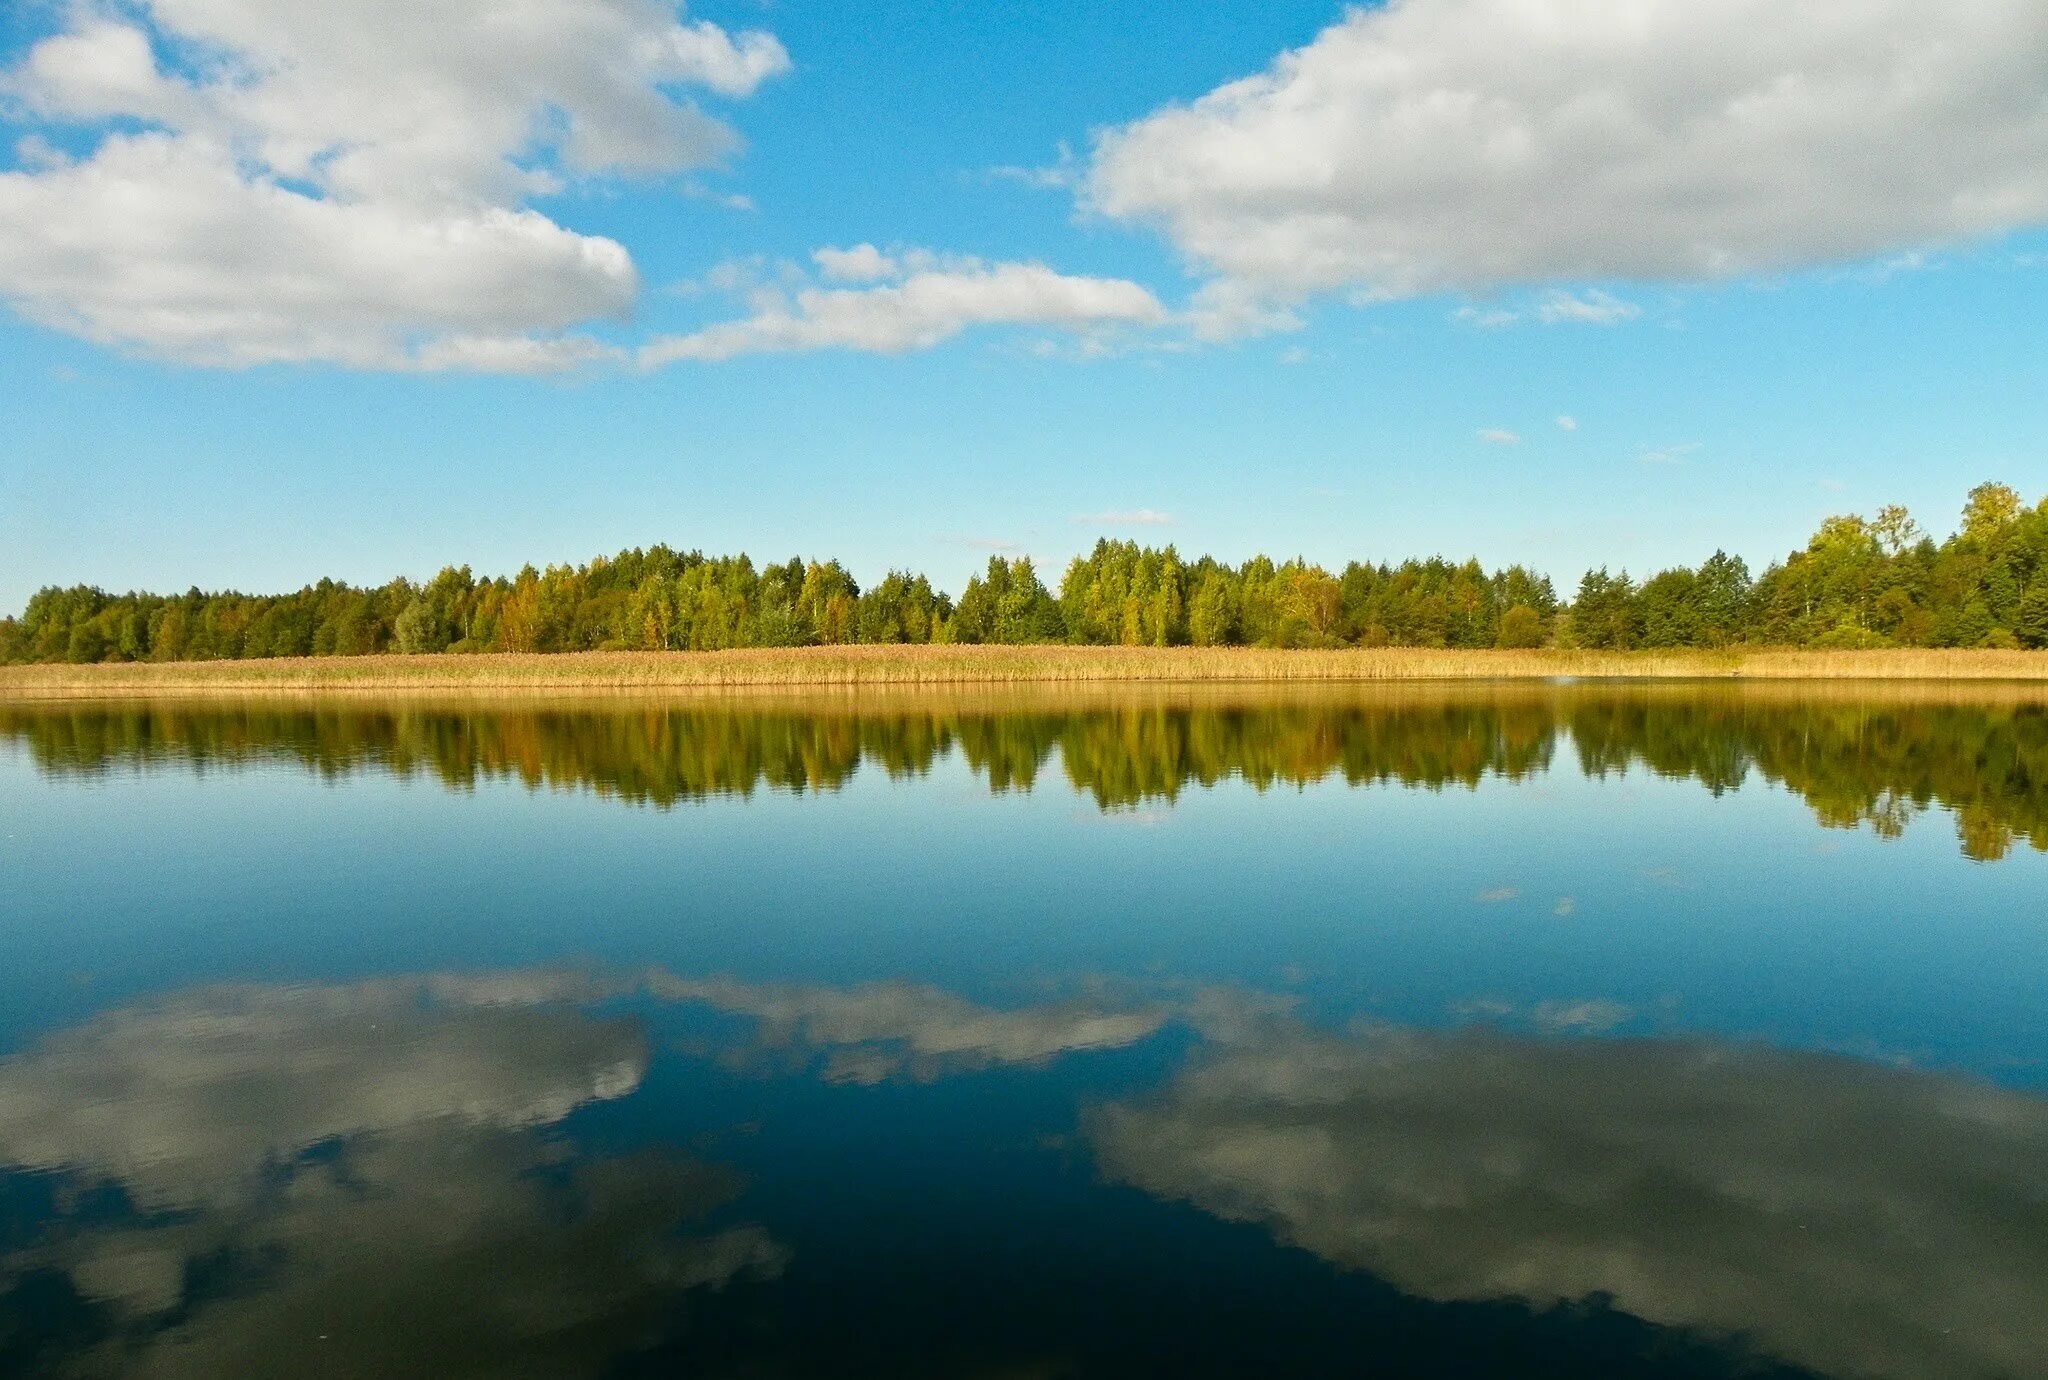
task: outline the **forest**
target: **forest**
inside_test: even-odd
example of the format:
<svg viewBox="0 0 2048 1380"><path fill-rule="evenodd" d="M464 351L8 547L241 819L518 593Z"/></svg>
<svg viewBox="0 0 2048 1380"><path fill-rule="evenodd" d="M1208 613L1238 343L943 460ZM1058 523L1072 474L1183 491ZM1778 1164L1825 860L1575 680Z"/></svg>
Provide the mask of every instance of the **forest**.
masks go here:
<svg viewBox="0 0 2048 1380"><path fill-rule="evenodd" d="M2030 508L2012 487L1988 482L1971 491L1954 532L1938 542L1902 507L1828 518L1806 545L1754 576L1743 559L1718 550L1696 567L1674 567L1640 579L1605 568L1587 572L1567 599L1547 577L1518 566L1489 571L1476 560L1355 561L1334 572L1316 563L1255 557L1238 565L1105 539L1048 587L1029 557L994 556L954 599L921 575L894 571L864 590L838 561L769 563L658 547L488 579L451 566L421 584L403 577L373 588L324 580L289 594L109 592L89 585L40 589L19 616L0 620L0 663L159 661L452 652L678 651L836 644L970 643L1193 646L1662 649L1748 646L2048 648L2048 497Z"/></svg>

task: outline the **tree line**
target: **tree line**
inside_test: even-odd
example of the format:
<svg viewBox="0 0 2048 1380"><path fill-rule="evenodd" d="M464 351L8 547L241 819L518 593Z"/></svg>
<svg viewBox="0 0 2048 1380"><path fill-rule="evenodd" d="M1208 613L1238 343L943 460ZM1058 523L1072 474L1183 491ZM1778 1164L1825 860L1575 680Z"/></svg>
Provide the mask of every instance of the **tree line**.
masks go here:
<svg viewBox="0 0 2048 1380"><path fill-rule="evenodd" d="M1490 572L1475 561L1352 562L1338 572L1298 559L1277 563L1261 555L1238 565L1104 539L1048 589L1029 557L993 556L955 600L921 575L895 571L863 590L839 561L768 563L658 547L488 579L451 566L429 580L360 588L328 579L284 595L111 593L92 586L40 589L20 616L0 620L0 663L196 660L446 652L676 651L834 644L1069 643L1085 645L1655 649L1755 645L1837 647L2048 647L2048 497L2030 508L2010 486L1986 483L1971 491L1956 531L1938 543L1901 506L1827 519L1808 543L1754 578L1743 559L1718 551L1697 567L1674 567L1641 580L1603 568L1588 572L1567 601L1546 577L1516 565Z"/></svg>

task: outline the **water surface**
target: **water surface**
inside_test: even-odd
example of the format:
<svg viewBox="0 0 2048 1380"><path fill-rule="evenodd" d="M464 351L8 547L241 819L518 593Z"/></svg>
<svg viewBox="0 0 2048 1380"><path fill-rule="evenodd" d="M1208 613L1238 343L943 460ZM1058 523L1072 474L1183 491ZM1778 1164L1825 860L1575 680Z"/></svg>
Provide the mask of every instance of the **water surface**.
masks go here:
<svg viewBox="0 0 2048 1380"><path fill-rule="evenodd" d="M0 1373L69 1375L740 1375L2035 1376L2048 1366L2048 701L2026 688L1533 685L1139 689L497 703L424 699L0 705Z"/></svg>

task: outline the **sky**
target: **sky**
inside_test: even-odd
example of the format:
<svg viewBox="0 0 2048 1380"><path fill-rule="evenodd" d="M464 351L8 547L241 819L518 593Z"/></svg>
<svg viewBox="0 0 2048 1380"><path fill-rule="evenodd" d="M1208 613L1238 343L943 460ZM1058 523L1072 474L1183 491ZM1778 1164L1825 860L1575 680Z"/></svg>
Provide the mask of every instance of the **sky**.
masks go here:
<svg viewBox="0 0 2048 1380"><path fill-rule="evenodd" d="M647 545L842 559L863 582L908 567L955 589L993 553L1028 552L1050 571L1107 534L1240 560L1257 552L1341 563L1433 554L1536 565L1568 587L1594 564L1646 573L1728 548L1760 566L1801 544L1823 516L1899 502L1945 533L1970 486L1993 479L2048 493L2048 11L2038 0L1870 0L1789 10L1767 0L1404 0L1388 7L1254 0L1005 3L597 0L0 0L0 611L47 584L281 591L327 575L370 584L462 563L492 574Z"/></svg>

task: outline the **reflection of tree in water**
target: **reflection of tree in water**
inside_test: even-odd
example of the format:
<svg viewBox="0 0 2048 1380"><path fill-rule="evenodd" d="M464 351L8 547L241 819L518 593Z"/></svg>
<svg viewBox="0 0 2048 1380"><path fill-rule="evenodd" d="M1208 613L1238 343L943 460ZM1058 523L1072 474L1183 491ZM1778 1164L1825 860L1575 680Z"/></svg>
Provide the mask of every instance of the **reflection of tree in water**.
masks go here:
<svg viewBox="0 0 2048 1380"><path fill-rule="evenodd" d="M680 1230L735 1197L739 1182L726 1170L665 1155L580 1162L539 1131L584 1103L620 1097L639 1086L647 1054L632 1022L591 1019L552 999L580 995L533 974L518 983L391 980L341 987L223 988L104 1016L0 1064L0 1161L54 1176L73 1206L41 1240L0 1260L0 1304L34 1310L43 1354L12 1356L0 1325L0 1369L18 1360L50 1374L221 1375L588 1375L672 1332L690 1289L777 1271L783 1254L757 1226Z"/></svg>
<svg viewBox="0 0 2048 1380"><path fill-rule="evenodd" d="M2019 839L2048 852L2048 705L1824 701L1812 703L1757 703L1735 697L1694 703L1589 700L1574 705L1567 720L1585 772L1592 776L1638 763L1666 776L1699 780L1718 791L1739 785L1750 767L1801 795L1824 826L1870 826L1880 837L1897 838L1913 816L1936 803L1954 812L1964 853L1980 862L2001 859Z"/></svg>
<svg viewBox="0 0 2048 1380"><path fill-rule="evenodd" d="M1569 732L1581 771L1593 777L1638 767L1722 792L1740 787L1752 770L1799 793L1827 826L1865 826L1892 838L1931 804L1953 810L1966 855L1983 861L2002 857L2019 839L2048 851L2048 706L2010 698L1927 702L1840 692L1808 696L1730 688L1518 685L1189 699L1098 697L1071 707L910 699L753 706L742 700L655 706L603 704L559 708L410 705L19 707L0 708L0 733L24 741L44 771L89 773L120 765L212 765L284 758L327 776L375 767L403 775L428 774L457 789L500 777L531 787L585 787L622 800L661 806L759 790L817 791L841 788L864 762L896 778L919 776L954 752L995 791L1032 790L1055 750L1067 781L1106 809L1175 799L1184 787L1239 779L1260 790L1336 778L1349 783L1472 788L1491 776L1519 780L1550 770L1560 734Z"/></svg>

